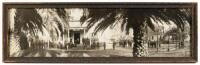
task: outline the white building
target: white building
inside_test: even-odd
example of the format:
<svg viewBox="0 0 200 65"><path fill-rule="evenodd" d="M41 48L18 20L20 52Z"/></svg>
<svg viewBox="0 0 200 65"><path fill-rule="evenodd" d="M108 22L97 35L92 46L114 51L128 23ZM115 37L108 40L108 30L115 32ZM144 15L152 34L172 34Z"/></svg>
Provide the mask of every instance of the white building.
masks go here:
<svg viewBox="0 0 200 65"><path fill-rule="evenodd" d="M81 22L79 21L70 21L69 23L69 27L68 32L69 32L67 36L68 36L69 43L70 42L72 42L74 44L83 44L83 41L82 41L86 32L86 26L81 25Z"/></svg>

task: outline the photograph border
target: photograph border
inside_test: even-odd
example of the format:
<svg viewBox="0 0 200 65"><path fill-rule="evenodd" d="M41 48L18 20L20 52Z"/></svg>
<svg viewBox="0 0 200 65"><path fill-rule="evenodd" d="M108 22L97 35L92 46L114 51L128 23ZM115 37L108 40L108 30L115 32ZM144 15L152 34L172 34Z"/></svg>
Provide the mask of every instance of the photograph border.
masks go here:
<svg viewBox="0 0 200 65"><path fill-rule="evenodd" d="M145 3L143 2L132 3L124 2L109 2L111 3L107 2L83 2L68 2L64 3L64 2L44 3L25 2L4 2L3 5L3 62L8 63L193 63L197 62L198 57L197 54L197 38L198 34L197 29L198 24L197 23L197 3L195 2L181 3L180 1L179 3L175 2L171 3L171 2L166 3L154 2ZM187 7L191 7L192 9L192 25L191 41L190 39L191 45L190 49L191 57L9 57L9 32L8 27L9 23L8 12L9 8L184 8Z"/></svg>

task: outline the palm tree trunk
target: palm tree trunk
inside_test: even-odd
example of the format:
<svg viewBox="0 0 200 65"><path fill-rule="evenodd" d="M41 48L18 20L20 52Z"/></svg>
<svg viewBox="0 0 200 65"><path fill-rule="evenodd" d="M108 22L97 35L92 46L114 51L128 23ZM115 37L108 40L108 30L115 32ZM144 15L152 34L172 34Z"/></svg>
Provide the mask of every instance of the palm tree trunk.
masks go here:
<svg viewBox="0 0 200 65"><path fill-rule="evenodd" d="M64 48L65 44L65 35L64 26L62 26L62 47L60 48Z"/></svg>
<svg viewBox="0 0 200 65"><path fill-rule="evenodd" d="M20 44L21 50L27 49L29 45L28 46L28 41L27 37L24 32L22 32L17 35L20 36L19 42Z"/></svg>
<svg viewBox="0 0 200 65"><path fill-rule="evenodd" d="M144 32L142 31L142 27L134 27L136 28L132 28L134 29L134 34L133 32L134 37L133 38L134 42L133 49L133 57L139 57L147 55L145 54L145 50L144 45L142 41L143 41L142 36L143 38Z"/></svg>

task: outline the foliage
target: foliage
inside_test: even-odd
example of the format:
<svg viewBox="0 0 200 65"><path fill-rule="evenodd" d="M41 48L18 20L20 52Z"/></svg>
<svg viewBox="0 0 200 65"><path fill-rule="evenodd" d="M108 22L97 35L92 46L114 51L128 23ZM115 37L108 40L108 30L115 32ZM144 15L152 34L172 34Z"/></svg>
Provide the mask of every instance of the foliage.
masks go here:
<svg viewBox="0 0 200 65"><path fill-rule="evenodd" d="M19 8L21 9L16 9L16 14L15 12L16 16L14 17L15 21L15 25L14 23L15 29L14 28L15 32L20 33L23 31L30 31L30 33L36 34L37 31L42 31L42 26L44 26L42 23L42 19L40 15L38 14L36 10L31 8L29 9L23 9Z"/></svg>
<svg viewBox="0 0 200 65"><path fill-rule="evenodd" d="M144 56L145 54L145 53L142 41L143 40L142 38L144 34L144 29L143 31L144 24L147 24L153 31L155 28L153 22L157 22L170 24L170 21L174 22L177 26L178 28L183 29L184 29L184 25L186 22L184 21L190 22L190 19L191 15L186 14L191 12L189 12L183 11L186 10L191 10L188 8L183 9L175 8L145 8L147 9L141 8L124 9L120 8L118 9L112 8L108 9L94 8L89 8L85 11L88 11L89 13L88 15L84 15L81 19L82 22L87 22L88 24L88 28L90 28L98 22L99 22L95 29L94 33L96 33L99 31L103 31L110 26L112 26L118 23L118 22L122 22L121 29L126 29L126 31L129 31L130 28L132 28L134 32L134 34L133 32L134 37L133 39L135 43L133 49L133 56L136 57Z"/></svg>
<svg viewBox="0 0 200 65"><path fill-rule="evenodd" d="M63 36L64 36L65 29L63 28L67 28L68 21L67 18L68 20L68 15L64 8L50 9L42 9L28 8L30 9L24 8L16 8L15 11L16 9L14 20L14 30L20 38L19 40L21 48L25 49L28 48L28 44L29 42L28 37L30 37L36 40L37 41L41 36L42 35L48 35L52 32L50 28L54 29L53 33L54 32L56 32L57 36L58 37L52 36L50 34L51 38L59 38ZM41 15L40 10L45 11L42 13L48 13L44 15L46 16ZM30 42L35 43L35 42L30 41ZM53 18L53 20L51 19L49 18ZM50 26L51 24L53 26ZM64 38L61 39L64 40ZM52 20L51 22L49 21ZM50 25L48 25L49 23ZM40 34L41 32L42 34ZM55 14L52 14L53 13Z"/></svg>

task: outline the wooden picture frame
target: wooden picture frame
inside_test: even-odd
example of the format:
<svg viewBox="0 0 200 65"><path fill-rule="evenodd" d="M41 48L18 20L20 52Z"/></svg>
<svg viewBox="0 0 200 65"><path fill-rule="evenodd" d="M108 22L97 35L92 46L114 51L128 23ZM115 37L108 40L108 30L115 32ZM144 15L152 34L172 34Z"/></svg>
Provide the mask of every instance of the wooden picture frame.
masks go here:
<svg viewBox="0 0 200 65"><path fill-rule="evenodd" d="M141 3L130 3L126 2L120 3L121 2L115 3L109 3L103 2L97 3L93 2L83 3L72 3L74 2L68 3L31 3L23 2L19 3L15 2L4 2L3 5L3 62L8 63L193 63L197 62L197 39L197 16L197 3L194 2L188 3L147 3L139 2ZM9 54L9 34L9 14L8 10L11 8L145 8L143 9L148 8L191 8L192 14L192 19L191 24L192 22L191 30L191 34L190 39L191 37L190 44L191 42L190 51L191 49L190 53L191 53L190 57L10 57Z"/></svg>

